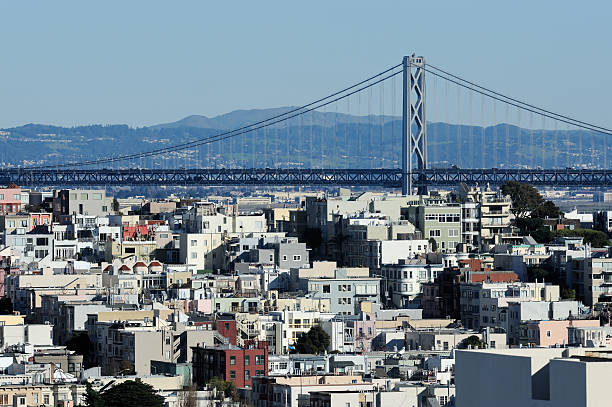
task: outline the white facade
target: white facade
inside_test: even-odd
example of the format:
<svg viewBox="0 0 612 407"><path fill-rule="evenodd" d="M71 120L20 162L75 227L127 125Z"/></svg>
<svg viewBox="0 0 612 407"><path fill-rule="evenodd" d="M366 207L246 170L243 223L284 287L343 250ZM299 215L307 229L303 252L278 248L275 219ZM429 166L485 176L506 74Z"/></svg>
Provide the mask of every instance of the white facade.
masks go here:
<svg viewBox="0 0 612 407"><path fill-rule="evenodd" d="M612 374L612 362L602 360L597 358L599 352L593 352L592 357L586 355L587 350L579 348L570 349L556 348L533 348L529 349L486 350L468 350L456 352L455 378L456 392L456 407L483 407L487 406L504 407L528 406L535 407L605 407L610 405L609 378ZM610 348L601 350L606 359ZM581 356L581 359L571 358L572 355Z"/></svg>
<svg viewBox="0 0 612 407"><path fill-rule="evenodd" d="M397 308L404 308L418 295L422 293L422 284L432 282L444 268L441 264L426 264L422 261L418 260L409 260L396 264L383 264L381 268L381 272L383 288L383 295L394 304Z"/></svg>

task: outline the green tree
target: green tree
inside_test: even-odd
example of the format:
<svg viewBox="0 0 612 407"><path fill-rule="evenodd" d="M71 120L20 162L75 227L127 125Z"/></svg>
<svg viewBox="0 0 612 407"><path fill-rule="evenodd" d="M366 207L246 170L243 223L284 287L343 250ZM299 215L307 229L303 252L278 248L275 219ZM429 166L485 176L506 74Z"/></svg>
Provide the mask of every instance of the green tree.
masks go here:
<svg viewBox="0 0 612 407"><path fill-rule="evenodd" d="M86 394L86 405L90 407L115 407L130 406L153 407L164 407L164 398L156 393L153 387L140 381L128 380L107 389L101 392L95 392L88 383Z"/></svg>
<svg viewBox="0 0 612 407"><path fill-rule="evenodd" d="M501 186L501 190L504 195L509 195L512 201L512 206L511 210L517 219L517 221L521 219L528 218L536 219L539 218L556 218L562 215L561 211L552 201L548 201L543 198L536 188L530 185L514 181L510 181ZM532 226L532 230L537 230Z"/></svg>
<svg viewBox="0 0 612 407"><path fill-rule="evenodd" d="M570 229L564 229L553 232L553 236L568 237L582 237L585 243L589 243L594 247L602 247L609 246L610 242L606 233L601 231L589 229L576 228L572 230Z"/></svg>
<svg viewBox="0 0 612 407"><path fill-rule="evenodd" d="M431 250L434 252L436 252L438 248L438 245L436 240L433 237L428 240L428 241L431 246Z"/></svg>
<svg viewBox="0 0 612 407"><path fill-rule="evenodd" d="M459 343L458 348L461 349L467 349L469 345L472 348L485 348L485 343L479 337L475 335L471 335Z"/></svg>
<svg viewBox="0 0 612 407"><path fill-rule="evenodd" d="M226 397L230 398L234 401L239 401L239 396L238 391L236 387L232 382L223 380L214 376L208 383L208 387L211 389L216 389L218 395L222 395Z"/></svg>
<svg viewBox="0 0 612 407"><path fill-rule="evenodd" d="M85 405L89 407L105 407L104 403L99 392L94 390L89 382L86 383Z"/></svg>
<svg viewBox="0 0 612 407"><path fill-rule="evenodd" d="M537 207L531 214L531 218L558 218L563 215L559 207L552 202L547 200Z"/></svg>
<svg viewBox="0 0 612 407"><path fill-rule="evenodd" d="M561 291L560 295L562 299L573 300L577 299L576 298L576 291L573 289L567 288L563 288Z"/></svg>
<svg viewBox="0 0 612 407"><path fill-rule="evenodd" d="M537 208L544 203L544 200L536 188L530 185L514 181L510 181L501 186L501 190L504 195L510 196L512 203L512 213L518 218L522 218L526 217Z"/></svg>
<svg viewBox="0 0 612 407"><path fill-rule="evenodd" d="M299 337L295 347L295 353L318 354L325 352L330 343L330 336L318 325L311 328L307 333Z"/></svg>
<svg viewBox="0 0 612 407"><path fill-rule="evenodd" d="M528 275L529 281L533 281L532 282L536 280L541 281L550 281L550 272L547 270L543 268L538 267L534 267L529 269L528 270Z"/></svg>
<svg viewBox="0 0 612 407"><path fill-rule="evenodd" d="M118 200L115 198L113 198L112 205L112 210L115 212L119 212L120 207L119 204Z"/></svg>

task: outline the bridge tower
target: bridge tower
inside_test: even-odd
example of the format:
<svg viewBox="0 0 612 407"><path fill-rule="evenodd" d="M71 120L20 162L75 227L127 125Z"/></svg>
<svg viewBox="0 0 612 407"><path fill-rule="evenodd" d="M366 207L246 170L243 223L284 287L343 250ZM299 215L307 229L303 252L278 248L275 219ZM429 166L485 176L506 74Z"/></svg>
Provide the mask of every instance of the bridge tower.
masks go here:
<svg viewBox="0 0 612 407"><path fill-rule="evenodd" d="M402 139L402 195L412 194L412 173L416 159L416 169L423 170L427 168L427 146L425 104L426 99L425 82L425 59L421 56L413 56L403 57L403 105L402 114L403 118ZM424 186L420 186L418 192L420 194L426 194L428 189Z"/></svg>

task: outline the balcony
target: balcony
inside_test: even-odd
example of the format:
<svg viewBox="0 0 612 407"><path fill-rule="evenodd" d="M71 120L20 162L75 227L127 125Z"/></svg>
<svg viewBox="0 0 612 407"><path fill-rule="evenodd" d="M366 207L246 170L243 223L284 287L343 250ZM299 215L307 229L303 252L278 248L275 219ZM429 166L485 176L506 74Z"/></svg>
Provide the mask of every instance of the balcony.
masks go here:
<svg viewBox="0 0 612 407"><path fill-rule="evenodd" d="M492 210L490 211L483 211L482 214L483 217L490 216L497 216L495 217L504 216L509 216L510 214L510 212L509 211L497 210Z"/></svg>

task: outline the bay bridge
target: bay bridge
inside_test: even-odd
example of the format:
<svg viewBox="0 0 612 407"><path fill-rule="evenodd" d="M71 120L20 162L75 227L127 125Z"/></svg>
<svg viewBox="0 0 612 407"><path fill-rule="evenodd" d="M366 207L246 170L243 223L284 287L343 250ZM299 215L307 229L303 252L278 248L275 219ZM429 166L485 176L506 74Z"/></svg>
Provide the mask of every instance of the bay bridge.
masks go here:
<svg viewBox="0 0 612 407"><path fill-rule="evenodd" d="M452 187L460 183L499 185L509 181L525 182L537 186L564 187L612 187L612 170L608 169L607 136L612 135L612 130L551 111L503 94L427 63L422 56L405 56L402 62L366 79L302 106L284 109L281 113L207 136L159 147L79 160L69 158L39 165L7 166L0 169L0 184L15 183L22 186L77 187L82 186L345 186L400 189L404 195L416 191L423 193L431 186Z"/></svg>

